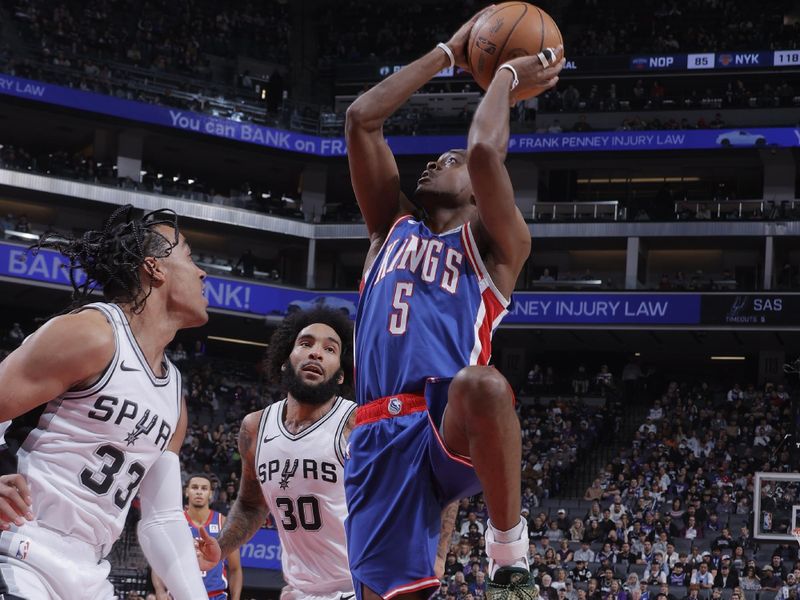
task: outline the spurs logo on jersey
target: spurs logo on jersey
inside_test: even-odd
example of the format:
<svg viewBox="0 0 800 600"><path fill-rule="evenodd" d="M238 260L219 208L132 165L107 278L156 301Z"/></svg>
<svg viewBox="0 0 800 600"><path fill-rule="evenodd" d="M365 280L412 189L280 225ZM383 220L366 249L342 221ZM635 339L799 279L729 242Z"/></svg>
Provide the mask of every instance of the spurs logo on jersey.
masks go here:
<svg viewBox="0 0 800 600"><path fill-rule="evenodd" d="M344 523L347 512L343 483L344 442L342 432L356 404L338 397L329 412L313 425L298 434L290 434L282 424L286 400L274 404L263 411L258 438L260 442L255 455L255 465L265 499L276 523L281 541L284 578L291 587L309 593L352 592L352 582L348 568Z"/></svg>
<svg viewBox="0 0 800 600"><path fill-rule="evenodd" d="M98 397L94 404L93 409L88 412L88 417L94 419L105 422L111 420L119 426L124 420L129 428L131 423L135 423L132 430L123 438L127 446L134 445L141 436L149 436L153 431L153 442L163 450L171 437L172 433L172 425L157 414L151 415L151 408L145 409L144 414L136 423L135 419L139 413L139 406L137 402L125 399L121 400L113 396L103 395ZM156 429L156 424L160 425Z"/></svg>
<svg viewBox="0 0 800 600"><path fill-rule="evenodd" d="M157 377L145 360L122 310L114 304L96 303L83 308L101 311L112 325L116 342L115 356L99 381L86 390L68 392L48 403L36 429L28 436L19 453L19 470L30 482L32 497L36 499L38 524L68 536L74 537L100 548L106 555L123 528L130 503L148 469L163 452L171 439L180 413L181 380L178 370L167 360L164 377Z"/></svg>

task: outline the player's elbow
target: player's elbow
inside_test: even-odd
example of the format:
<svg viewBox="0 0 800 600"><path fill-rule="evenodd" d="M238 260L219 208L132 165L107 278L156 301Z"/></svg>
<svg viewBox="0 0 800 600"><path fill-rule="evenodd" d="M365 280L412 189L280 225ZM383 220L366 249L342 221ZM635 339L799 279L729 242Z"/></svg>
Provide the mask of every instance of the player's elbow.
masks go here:
<svg viewBox="0 0 800 600"><path fill-rule="evenodd" d="M467 164L470 171L481 169L502 164L505 157L504 153L496 145L482 141L479 141L471 143L468 150Z"/></svg>
<svg viewBox="0 0 800 600"><path fill-rule="evenodd" d="M348 139L355 133L361 131L372 132L381 128L383 122L364 101L362 96L352 103L348 108L346 112L345 125L345 134Z"/></svg>

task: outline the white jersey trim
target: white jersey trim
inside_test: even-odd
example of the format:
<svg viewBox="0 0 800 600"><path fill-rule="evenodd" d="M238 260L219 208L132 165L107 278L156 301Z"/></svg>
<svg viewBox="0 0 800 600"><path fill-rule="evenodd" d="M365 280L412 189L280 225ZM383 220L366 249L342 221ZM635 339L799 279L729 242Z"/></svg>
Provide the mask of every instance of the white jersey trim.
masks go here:
<svg viewBox="0 0 800 600"><path fill-rule="evenodd" d="M286 430L283 421L283 414L287 399L285 398L279 402L280 408L276 417L278 428L281 434L290 440L295 441L303 438L315 430L328 420L337 412L343 401L342 396L337 396L336 400L330 410L308 428L294 435Z"/></svg>
<svg viewBox="0 0 800 600"><path fill-rule="evenodd" d="M343 467L347 449L347 442L344 438L344 430L351 415L357 408L357 405L353 405L349 409L344 411L344 414L337 429L334 439L334 448L336 456L341 466Z"/></svg>
<svg viewBox="0 0 800 600"><path fill-rule="evenodd" d="M83 388L70 390L61 395L62 398L75 399L80 399L90 396L99 392L107 385L116 369L120 354L120 342L114 320L114 316L111 311L107 308L108 305L101 303L91 303L83 306L73 312L73 314L81 312L88 309L97 311L104 315L112 329L114 336L115 348L114 355L101 376L97 381L87 388Z"/></svg>
<svg viewBox="0 0 800 600"><path fill-rule="evenodd" d="M133 333L126 315L118 305L114 304L108 304L115 308L119 315L125 332L133 350L145 372L148 376L155 387L162 387L168 385L170 382L172 370L172 365L165 355L162 359L162 364L165 369L165 374L162 378L156 375L145 358L140 346Z"/></svg>

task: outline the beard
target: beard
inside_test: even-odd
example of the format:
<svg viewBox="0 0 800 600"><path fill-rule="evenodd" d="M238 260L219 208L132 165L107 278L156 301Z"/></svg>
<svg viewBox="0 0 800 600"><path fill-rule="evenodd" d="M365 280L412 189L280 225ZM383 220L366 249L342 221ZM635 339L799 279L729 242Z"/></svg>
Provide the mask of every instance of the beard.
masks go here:
<svg viewBox="0 0 800 600"><path fill-rule="evenodd" d="M341 371L336 372L332 376L316 385L311 385L307 384L302 380L291 366L287 364L287 369L282 372L282 383L288 393L300 403L317 406L323 404L332 398L339 390L340 385L337 381Z"/></svg>

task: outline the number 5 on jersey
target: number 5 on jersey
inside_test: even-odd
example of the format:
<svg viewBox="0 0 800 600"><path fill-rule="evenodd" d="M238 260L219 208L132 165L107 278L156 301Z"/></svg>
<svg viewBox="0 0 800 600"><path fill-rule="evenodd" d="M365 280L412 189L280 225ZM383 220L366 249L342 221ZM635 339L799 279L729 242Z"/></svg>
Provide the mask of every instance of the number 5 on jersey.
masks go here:
<svg viewBox="0 0 800 600"><path fill-rule="evenodd" d="M393 335L402 335L406 333L408 322L409 304L406 299L413 295L414 282L397 282L394 289L392 305L394 310L390 312L389 325L389 332Z"/></svg>

